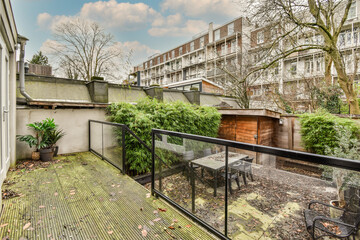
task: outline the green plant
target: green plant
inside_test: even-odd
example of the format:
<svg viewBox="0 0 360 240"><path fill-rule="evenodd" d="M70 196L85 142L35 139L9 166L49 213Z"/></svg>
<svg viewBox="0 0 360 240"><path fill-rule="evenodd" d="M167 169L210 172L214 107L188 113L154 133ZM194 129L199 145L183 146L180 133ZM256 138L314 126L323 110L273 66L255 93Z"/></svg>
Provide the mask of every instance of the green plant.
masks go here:
<svg viewBox="0 0 360 240"><path fill-rule="evenodd" d="M155 99L146 98L140 101L135 105L127 103L119 103L110 105L107 110L109 116L108 119L113 122L125 124L148 145L151 146L151 129L155 128L213 137L217 136L219 126L221 117L220 113L214 108L187 104L179 101L170 103L159 102ZM138 174L151 171L151 155L148 150L143 147L138 141L127 134L126 139L126 154L129 165L129 169L137 172ZM168 138L168 142L178 144L182 143L182 139L176 138ZM170 157L164 157L163 160L166 164L177 159ZM164 155L169 153L163 153Z"/></svg>
<svg viewBox="0 0 360 240"><path fill-rule="evenodd" d="M56 130L56 125L54 119L48 118L40 122L36 122L29 124L27 124L28 128L34 131L35 135L17 135L17 139L28 144L31 149L34 145L35 146L37 151L41 149L48 148L52 146L50 142L51 140L51 133Z"/></svg>
<svg viewBox="0 0 360 240"><path fill-rule="evenodd" d="M342 89L338 86L328 86L330 87L316 88L315 89L316 97L318 106L325 109L329 112L335 114L337 114L341 112L342 102L340 98L342 94Z"/></svg>
<svg viewBox="0 0 360 240"><path fill-rule="evenodd" d="M52 147L56 145L57 141L58 141L63 137L65 136L65 132L63 130L59 129L60 130L55 129L51 131L48 134L48 141L49 147Z"/></svg>
<svg viewBox="0 0 360 240"><path fill-rule="evenodd" d="M312 152L319 154L325 154L325 149L328 147L332 149L339 147L340 142L337 136L337 132L339 127L343 127L349 130L349 136L347 136L349 141L353 139L358 139L360 135L360 126L354 121L350 119L342 118L333 115L324 110L321 110L314 114L310 114L308 113L300 115L301 133L303 143L306 150Z"/></svg>

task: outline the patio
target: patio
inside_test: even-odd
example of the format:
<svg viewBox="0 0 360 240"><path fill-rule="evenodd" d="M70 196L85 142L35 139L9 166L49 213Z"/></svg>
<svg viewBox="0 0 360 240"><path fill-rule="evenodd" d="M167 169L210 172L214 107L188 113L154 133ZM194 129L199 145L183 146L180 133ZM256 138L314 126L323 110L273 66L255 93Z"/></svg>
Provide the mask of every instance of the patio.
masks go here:
<svg viewBox="0 0 360 240"><path fill-rule="evenodd" d="M145 239L215 239L211 235L176 211L162 200L151 197L148 191L129 177L120 173L117 169L89 152L59 156L54 162L47 164L36 162L19 162L17 169L11 169L3 187L3 196L5 190L7 199L3 200L4 208L1 218L0 227L0 235L2 239Z"/></svg>

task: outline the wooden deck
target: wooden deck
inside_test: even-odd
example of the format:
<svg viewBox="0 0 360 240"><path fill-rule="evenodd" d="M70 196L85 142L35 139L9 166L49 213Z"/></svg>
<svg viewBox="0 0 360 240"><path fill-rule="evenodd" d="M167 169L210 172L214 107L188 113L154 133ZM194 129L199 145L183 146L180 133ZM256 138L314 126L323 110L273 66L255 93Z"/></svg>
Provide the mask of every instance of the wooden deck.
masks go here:
<svg viewBox="0 0 360 240"><path fill-rule="evenodd" d="M120 174L117 169L90 153L81 153L67 156L60 156L57 163L51 164L46 168L39 168L28 170L20 170L9 172L7 182L2 188L15 191L21 196L3 200L4 207L0 221L0 233L1 239L111 239L215 239L211 235L161 200L149 196L149 192L143 187L127 176Z"/></svg>

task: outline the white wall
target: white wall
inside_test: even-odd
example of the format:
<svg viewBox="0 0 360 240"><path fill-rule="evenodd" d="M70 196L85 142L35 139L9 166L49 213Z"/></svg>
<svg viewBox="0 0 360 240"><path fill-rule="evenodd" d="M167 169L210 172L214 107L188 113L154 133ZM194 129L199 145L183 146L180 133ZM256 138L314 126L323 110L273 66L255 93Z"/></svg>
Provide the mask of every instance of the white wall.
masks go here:
<svg viewBox="0 0 360 240"><path fill-rule="evenodd" d="M60 129L64 130L66 134L57 144L59 147L59 154L88 151L88 119L105 121L106 119L104 109L57 109L53 110L43 109L25 109L17 108L17 127L16 134L18 135L31 134L32 132L27 128L27 124L37 121L41 121L47 118L54 118ZM30 149L26 144L17 141L17 159L31 158L31 153L34 149Z"/></svg>

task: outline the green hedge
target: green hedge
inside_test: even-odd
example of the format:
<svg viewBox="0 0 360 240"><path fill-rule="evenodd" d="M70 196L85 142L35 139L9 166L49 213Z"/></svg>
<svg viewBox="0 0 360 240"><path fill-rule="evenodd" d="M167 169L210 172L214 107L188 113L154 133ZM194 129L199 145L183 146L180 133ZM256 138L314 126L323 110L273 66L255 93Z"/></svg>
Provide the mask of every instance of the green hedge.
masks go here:
<svg viewBox="0 0 360 240"><path fill-rule="evenodd" d="M303 143L306 150L312 152L323 155L327 153L327 148L333 149L340 148L341 142L340 140L342 136L340 136L344 131L347 132L348 136L346 136L349 142L359 139L360 133L360 129L359 124L354 121L350 119L342 118L335 116L325 111L320 111L313 114L308 114L310 113L300 115L301 133Z"/></svg>
<svg viewBox="0 0 360 240"><path fill-rule="evenodd" d="M221 115L214 107L206 107L193 105L178 101L179 102L168 103L160 102L155 99L146 98L140 101L136 106L128 103L118 103L110 105L108 109L109 120L118 123L125 124L148 145L151 146L151 129L154 128L200 135L212 137L217 137L218 130L220 125ZM144 147L140 145L136 139L130 136L126 136L126 151L127 161L129 169L134 171L138 174L150 172L151 168L151 155ZM165 161L169 161L169 159L164 158Z"/></svg>

